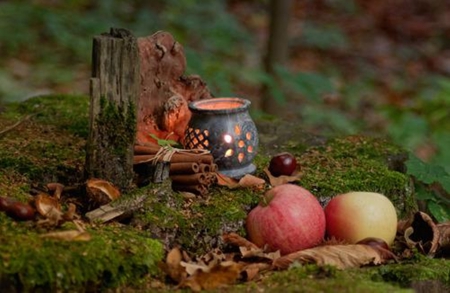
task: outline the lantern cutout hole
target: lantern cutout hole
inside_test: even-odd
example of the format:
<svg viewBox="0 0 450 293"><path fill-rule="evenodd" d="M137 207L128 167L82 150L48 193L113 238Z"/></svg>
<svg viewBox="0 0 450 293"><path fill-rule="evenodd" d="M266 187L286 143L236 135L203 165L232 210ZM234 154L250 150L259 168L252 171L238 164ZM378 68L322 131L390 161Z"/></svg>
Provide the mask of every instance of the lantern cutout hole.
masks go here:
<svg viewBox="0 0 450 293"><path fill-rule="evenodd" d="M244 153L239 153L238 156L238 161L241 163L244 159L245 156Z"/></svg>
<svg viewBox="0 0 450 293"><path fill-rule="evenodd" d="M240 136L241 134L241 129L239 125L235 125L235 130L234 131L237 136Z"/></svg>
<svg viewBox="0 0 450 293"><path fill-rule="evenodd" d="M233 156L234 152L232 149L228 149L225 153L225 157L229 157Z"/></svg>

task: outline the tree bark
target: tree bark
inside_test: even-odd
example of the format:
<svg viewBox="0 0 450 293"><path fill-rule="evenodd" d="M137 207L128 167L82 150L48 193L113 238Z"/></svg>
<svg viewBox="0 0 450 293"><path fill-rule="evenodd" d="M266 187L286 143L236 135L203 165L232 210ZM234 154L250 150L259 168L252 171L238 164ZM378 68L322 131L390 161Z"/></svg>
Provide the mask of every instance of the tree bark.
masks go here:
<svg viewBox="0 0 450 293"><path fill-rule="evenodd" d="M109 181L121 189L128 189L131 185L134 177L133 168L133 149L136 133L136 121L140 79L139 71L140 65L138 48L136 38L129 32L123 29L111 29L110 33L94 37L93 44L92 67L92 77L90 81L90 92L91 96L90 107L90 129L86 152L85 177L90 178L95 177Z"/></svg>
<svg viewBox="0 0 450 293"><path fill-rule="evenodd" d="M288 41L289 37L288 32L289 19L291 6L291 0L270 0L270 29L267 47L267 52L264 64L266 73L278 84L277 77L275 71L276 65L284 65L288 59ZM264 84L262 92L262 110L270 114L277 115L282 114L284 110L284 106L282 101L278 101L270 94L270 87Z"/></svg>

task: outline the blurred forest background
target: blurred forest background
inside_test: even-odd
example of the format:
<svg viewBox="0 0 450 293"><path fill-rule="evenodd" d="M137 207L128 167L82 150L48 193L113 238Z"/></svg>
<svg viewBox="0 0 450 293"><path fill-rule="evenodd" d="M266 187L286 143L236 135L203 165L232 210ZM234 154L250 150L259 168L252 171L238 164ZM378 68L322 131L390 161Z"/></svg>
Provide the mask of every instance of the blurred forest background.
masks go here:
<svg viewBox="0 0 450 293"><path fill-rule="evenodd" d="M127 28L137 36L148 36L159 30L169 31L184 46L188 62L188 74L199 74L207 83L215 96L240 96L251 100L253 115L274 119L281 117L297 121L308 131L320 134L347 134L364 133L388 137L409 150L426 163L415 161L416 171L412 174L429 184L438 181L450 192L450 15L450 6L447 0L307 0L303 1L237 0L176 0L156 1L134 0L125 1L115 0L42 0L28 1L13 0L0 2L0 102L19 101L39 94L56 93L77 93L88 94L92 38L114 27ZM288 3L289 8L278 21L288 23L284 34L279 34L273 38L287 55L268 72L265 63L270 35L271 5L277 2ZM423 195L423 199L442 204L450 204L447 198ZM275 112L264 103L264 96L269 97L280 108Z"/></svg>

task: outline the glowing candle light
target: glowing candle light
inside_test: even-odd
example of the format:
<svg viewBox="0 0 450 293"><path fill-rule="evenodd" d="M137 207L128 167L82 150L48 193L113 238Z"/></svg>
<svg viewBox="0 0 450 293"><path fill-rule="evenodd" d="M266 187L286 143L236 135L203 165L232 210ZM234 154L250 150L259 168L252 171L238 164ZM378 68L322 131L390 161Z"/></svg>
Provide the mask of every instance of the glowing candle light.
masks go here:
<svg viewBox="0 0 450 293"><path fill-rule="evenodd" d="M232 141L232 136L228 134L225 134L224 137L224 141L227 143L231 143Z"/></svg>

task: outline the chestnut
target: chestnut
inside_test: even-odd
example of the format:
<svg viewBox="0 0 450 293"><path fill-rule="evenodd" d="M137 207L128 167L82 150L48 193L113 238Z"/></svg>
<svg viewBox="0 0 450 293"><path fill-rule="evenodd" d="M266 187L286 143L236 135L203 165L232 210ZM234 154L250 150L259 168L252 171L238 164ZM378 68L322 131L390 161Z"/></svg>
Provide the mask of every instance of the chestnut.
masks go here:
<svg viewBox="0 0 450 293"><path fill-rule="evenodd" d="M370 246L376 249L379 248L387 250L390 250L390 248L388 244L383 239L375 237L367 237L357 242L357 244L362 244Z"/></svg>
<svg viewBox="0 0 450 293"><path fill-rule="evenodd" d="M7 211L6 210L7 215L16 220L21 221L26 221L33 220L35 217L35 210L31 205L17 201L12 204L11 205Z"/></svg>
<svg viewBox="0 0 450 293"><path fill-rule="evenodd" d="M0 211L5 211L5 212L9 210L11 205L17 202L18 201L14 199L9 197L0 197Z"/></svg>
<svg viewBox="0 0 450 293"><path fill-rule="evenodd" d="M283 175L289 176L292 175L297 168L297 162L295 157L291 154L287 152L282 152L272 157L268 169L273 176L277 177Z"/></svg>

